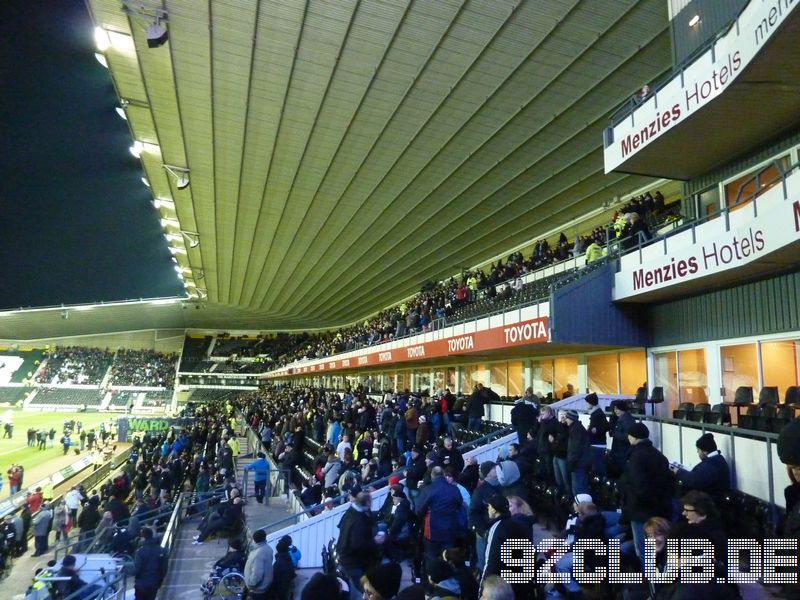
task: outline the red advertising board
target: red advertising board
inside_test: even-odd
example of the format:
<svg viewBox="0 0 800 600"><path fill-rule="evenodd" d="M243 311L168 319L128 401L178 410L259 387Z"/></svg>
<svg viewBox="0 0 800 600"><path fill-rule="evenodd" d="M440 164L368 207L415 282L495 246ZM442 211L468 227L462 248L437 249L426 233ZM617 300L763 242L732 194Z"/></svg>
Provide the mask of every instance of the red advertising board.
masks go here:
<svg viewBox="0 0 800 600"><path fill-rule="evenodd" d="M451 356L532 344L543 343L549 341L548 316L475 332L407 346L398 348L379 350L361 356L346 358L335 358L307 365L285 369L271 373L271 377L323 372L385 364L387 365L416 360Z"/></svg>

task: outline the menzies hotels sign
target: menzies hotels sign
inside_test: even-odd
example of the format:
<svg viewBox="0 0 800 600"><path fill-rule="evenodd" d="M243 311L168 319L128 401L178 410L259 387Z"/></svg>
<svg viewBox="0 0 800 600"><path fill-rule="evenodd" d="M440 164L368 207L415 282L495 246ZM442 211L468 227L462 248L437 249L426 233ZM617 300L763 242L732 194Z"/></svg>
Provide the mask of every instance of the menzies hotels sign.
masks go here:
<svg viewBox="0 0 800 600"><path fill-rule="evenodd" d="M610 173L637 152L668 131L691 116L722 93L744 70L796 6L800 0L752 0L740 16L738 23L710 49L648 99L627 118L613 127L612 135L607 138L604 150L605 172Z"/></svg>
<svg viewBox="0 0 800 600"><path fill-rule="evenodd" d="M757 217L752 204L746 205L730 214L730 228L726 230L724 216L696 227L695 232L687 230L666 239L666 246L658 241L642 249L640 262L638 252L633 252L623 257L620 270L615 276L614 300L619 300L633 297L741 267L759 260L776 251L788 250L788 246L800 242L800 170L796 170L786 181L786 199L782 185L777 185L757 199Z"/></svg>

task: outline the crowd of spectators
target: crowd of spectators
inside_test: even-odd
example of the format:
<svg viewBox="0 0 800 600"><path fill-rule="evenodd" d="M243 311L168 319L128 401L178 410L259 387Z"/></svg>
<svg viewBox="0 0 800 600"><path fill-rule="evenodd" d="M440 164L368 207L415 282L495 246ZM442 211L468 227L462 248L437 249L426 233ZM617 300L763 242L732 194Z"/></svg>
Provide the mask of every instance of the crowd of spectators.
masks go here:
<svg viewBox="0 0 800 600"><path fill-rule="evenodd" d="M100 384L106 374L115 354L107 349L80 347L57 347L44 353L45 363L36 374L35 379L37 383L58 384L66 383L81 384Z"/></svg>
<svg viewBox="0 0 800 600"><path fill-rule="evenodd" d="M131 350L122 348L117 351L112 365L111 380L111 385L132 386L155 386L173 389L178 357L177 353L164 353L152 350Z"/></svg>
<svg viewBox="0 0 800 600"><path fill-rule="evenodd" d="M359 389L346 391L343 396L314 389L265 389L241 399L248 419L274 457L290 468L308 447L308 436L323 446L310 479L302 484L302 499L319 510L331 510L341 492L352 503L339 522L338 565L346 583L324 574L315 575L303 591L303 599L328 589L326 597L386 599L451 597L469 600L480 598L737 598L739 593L734 583L638 583L578 582L572 575L575 542L589 539L620 540L622 571L643 573L648 542L654 544L653 563L660 573L672 568L666 541L674 539L708 539L714 548L713 574L720 579L727 575L726 545L729 534L741 534L742 523L723 514L731 499L731 471L712 434L699 432L695 441L699 462L692 470L671 461L652 444L648 427L634 418L626 401L615 401L607 414L594 393L585 397L586 426L575 409L557 413L528 390L515 404L510 419L520 441L499 449L496 459L480 463L462 458L450 435L457 398L450 399L446 390L431 397L402 393L371 400ZM563 556L543 567L545 557L537 558L536 568L549 568L563 580L558 584L505 583L498 577L506 566L501 559L501 547L506 539L527 539L535 546L543 535L552 536L541 524L547 504L569 498L569 514L558 525ZM800 463L800 420L791 435L785 429L778 444L780 457L788 464ZM493 400L491 390L478 388L460 401L469 425L471 403L480 425L479 406ZM370 493L377 480L388 476L390 491L384 506L373 512ZM793 523L800 522L800 483L786 490ZM402 587L400 562L411 558L420 583Z"/></svg>

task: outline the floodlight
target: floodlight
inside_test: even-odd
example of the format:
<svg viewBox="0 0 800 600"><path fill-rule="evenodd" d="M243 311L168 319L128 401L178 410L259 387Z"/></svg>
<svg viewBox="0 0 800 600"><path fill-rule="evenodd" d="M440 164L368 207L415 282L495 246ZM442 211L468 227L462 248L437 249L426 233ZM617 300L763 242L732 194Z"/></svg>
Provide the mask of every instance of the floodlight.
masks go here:
<svg viewBox="0 0 800 600"><path fill-rule="evenodd" d="M130 153L136 158L139 158L141 154L144 149L144 145L139 141L137 139L129 149Z"/></svg>
<svg viewBox="0 0 800 600"><path fill-rule="evenodd" d="M180 190L182 190L189 186L190 183L188 175L190 169L186 168L163 164L162 167L176 179L176 187Z"/></svg>
<svg viewBox="0 0 800 600"><path fill-rule="evenodd" d="M103 67L108 68L108 64L106 58L102 53L96 52L95 55L96 60L100 63Z"/></svg>
<svg viewBox="0 0 800 600"><path fill-rule="evenodd" d="M122 106L114 108L116 112L123 120L127 120L127 116L123 107Z"/></svg>
<svg viewBox="0 0 800 600"><path fill-rule="evenodd" d="M195 248L200 244L199 238L199 234L195 232L185 231L181 231L182 234L188 244L188 248Z"/></svg>
<svg viewBox="0 0 800 600"><path fill-rule="evenodd" d="M144 175L142 178L141 176L141 181L143 182L145 186L150 187L150 184L148 180Z"/></svg>
<svg viewBox="0 0 800 600"><path fill-rule="evenodd" d="M96 46L99 52L105 52L110 45L110 39L108 33L104 28L100 27L95 27L94 35Z"/></svg>
<svg viewBox="0 0 800 600"><path fill-rule="evenodd" d="M689 20L688 24L690 28L694 27L700 23L701 19L699 15L700 14L696 14Z"/></svg>
<svg viewBox="0 0 800 600"><path fill-rule="evenodd" d="M146 35L147 43L149 48L156 48L165 44L168 39L168 31L160 23L160 19L157 18L155 22L146 29Z"/></svg>

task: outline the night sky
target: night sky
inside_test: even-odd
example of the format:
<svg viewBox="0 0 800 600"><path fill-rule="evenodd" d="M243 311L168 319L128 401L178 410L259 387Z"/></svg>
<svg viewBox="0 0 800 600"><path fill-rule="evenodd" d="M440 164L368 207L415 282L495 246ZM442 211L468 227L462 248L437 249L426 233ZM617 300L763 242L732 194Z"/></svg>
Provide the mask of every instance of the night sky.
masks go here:
<svg viewBox="0 0 800 600"><path fill-rule="evenodd" d="M183 295L183 286L177 278L149 189L141 183L142 166L128 151L132 141L127 124L114 112L118 104L109 72L96 61L92 23L83 0L5 0L0 3L0 125L2 140L0 155L0 309Z"/></svg>

